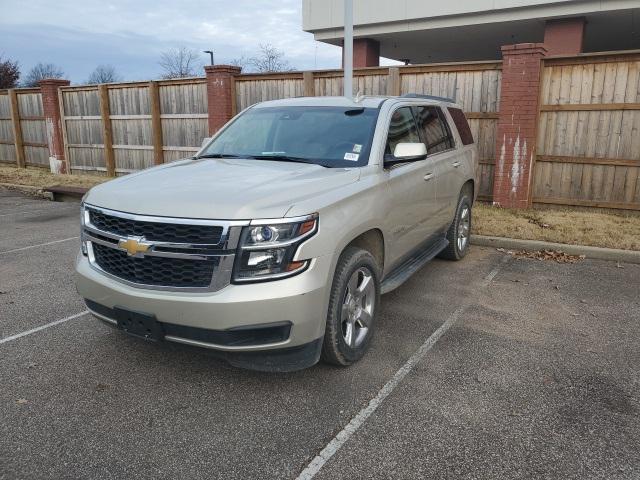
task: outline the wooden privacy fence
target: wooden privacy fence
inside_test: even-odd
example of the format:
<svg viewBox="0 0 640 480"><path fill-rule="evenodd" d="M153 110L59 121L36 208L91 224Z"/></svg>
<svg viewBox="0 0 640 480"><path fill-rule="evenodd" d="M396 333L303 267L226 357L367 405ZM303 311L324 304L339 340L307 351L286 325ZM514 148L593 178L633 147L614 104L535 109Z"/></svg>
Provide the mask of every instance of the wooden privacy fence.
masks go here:
<svg viewBox="0 0 640 480"><path fill-rule="evenodd" d="M78 87L62 87L60 100L66 155L72 172L104 172L108 175L127 173L192 155L197 151L208 132L206 82L204 78L185 79L98 85Z"/></svg>
<svg viewBox="0 0 640 480"><path fill-rule="evenodd" d="M533 202L541 203L577 205L640 210L640 54L599 55L544 60L541 94L537 155L533 179Z"/></svg>
<svg viewBox="0 0 640 480"><path fill-rule="evenodd" d="M501 72L501 62L472 62L461 64L434 64L430 65L383 68L370 68L354 71L354 88L365 95L400 95L409 93L426 94L451 98L461 104L467 115L475 139L478 144L481 168L479 174L480 181L479 194L482 199L490 199L492 194L495 159L495 137L499 107ZM341 71L330 71L260 75L242 75L235 78L235 105L239 111L261 101L300 96L342 96L343 76Z"/></svg>
<svg viewBox="0 0 640 480"><path fill-rule="evenodd" d="M24 89L0 90L0 163L10 163L22 166L42 166L49 167L49 157L45 122L43 114L42 97L40 90L36 89Z"/></svg>
<svg viewBox="0 0 640 480"><path fill-rule="evenodd" d="M261 101L294 97L342 95L343 78L341 70L236 75L231 77L229 89L216 75L198 78L71 87L63 86L58 91L66 159L72 172L91 172L110 175L123 174L192 155L219 120ZM537 147L528 194L533 203L579 205L640 210L640 53L636 52L585 54L572 57L550 57L542 59L539 105L537 113ZM497 133L502 85L502 62L492 61L368 68L355 71L354 85L363 95L401 95L409 93L426 94L452 98L461 105L467 116L480 153L479 193L481 200L493 199ZM0 161L29 166L48 166L47 137L40 89L0 90ZM514 122L503 117L501 125Z"/></svg>

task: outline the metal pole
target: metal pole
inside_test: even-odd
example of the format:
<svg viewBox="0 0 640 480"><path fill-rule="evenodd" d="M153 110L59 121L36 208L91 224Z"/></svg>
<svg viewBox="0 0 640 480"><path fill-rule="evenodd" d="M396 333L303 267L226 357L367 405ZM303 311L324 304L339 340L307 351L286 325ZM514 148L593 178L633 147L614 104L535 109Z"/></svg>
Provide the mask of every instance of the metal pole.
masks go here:
<svg viewBox="0 0 640 480"><path fill-rule="evenodd" d="M353 0L345 0L344 23L344 44L343 48L344 60L344 96L350 99L353 99Z"/></svg>

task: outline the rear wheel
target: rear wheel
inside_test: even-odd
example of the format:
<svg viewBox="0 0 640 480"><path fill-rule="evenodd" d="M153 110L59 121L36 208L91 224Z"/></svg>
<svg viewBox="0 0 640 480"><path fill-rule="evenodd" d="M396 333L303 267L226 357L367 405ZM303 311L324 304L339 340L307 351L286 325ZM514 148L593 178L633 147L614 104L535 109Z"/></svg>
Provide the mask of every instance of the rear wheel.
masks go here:
<svg viewBox="0 0 640 480"><path fill-rule="evenodd" d="M447 233L446 237L449 242L447 248L438 255L442 258L452 260L460 260L467 254L469 246L470 240L472 211L470 194L467 190L463 190L459 199L454 219Z"/></svg>
<svg viewBox="0 0 640 480"><path fill-rule="evenodd" d="M374 330L376 313L380 295L378 267L372 255L367 251L349 246L340 256L333 281L322 353L322 359L326 362L337 365L346 366L355 362L363 356L370 342Z"/></svg>

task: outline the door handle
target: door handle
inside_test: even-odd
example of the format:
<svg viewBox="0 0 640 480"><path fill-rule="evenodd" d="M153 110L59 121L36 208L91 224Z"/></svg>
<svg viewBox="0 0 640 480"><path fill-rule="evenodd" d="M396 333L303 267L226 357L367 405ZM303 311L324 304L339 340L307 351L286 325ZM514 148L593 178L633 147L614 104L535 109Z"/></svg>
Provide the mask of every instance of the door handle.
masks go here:
<svg viewBox="0 0 640 480"><path fill-rule="evenodd" d="M457 161L452 164L452 165L454 168L458 168L461 164L461 163Z"/></svg>
<svg viewBox="0 0 640 480"><path fill-rule="evenodd" d="M424 176L424 180L427 181L431 180L433 177L434 176L433 173L428 173Z"/></svg>

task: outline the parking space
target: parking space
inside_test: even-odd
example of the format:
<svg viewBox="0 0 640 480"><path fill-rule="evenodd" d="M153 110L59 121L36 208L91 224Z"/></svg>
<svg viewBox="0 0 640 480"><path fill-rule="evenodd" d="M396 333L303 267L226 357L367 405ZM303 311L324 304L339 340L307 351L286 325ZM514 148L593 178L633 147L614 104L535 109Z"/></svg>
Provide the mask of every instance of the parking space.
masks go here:
<svg viewBox="0 0 640 480"><path fill-rule="evenodd" d="M475 248L462 263L433 261L401 288L383 297L377 332L370 351L360 363L345 370L322 365L291 374L266 374L235 369L202 350L173 346L158 347L123 335L84 315L0 344L0 478L296 478L303 470L320 478L636 478L640 475L640 302L640 266L588 261L566 265L505 257L495 250ZM72 283L73 259L78 248L78 206L40 201L0 190L0 216L0 249L0 341L85 311ZM314 458L324 449L322 462Z"/></svg>

